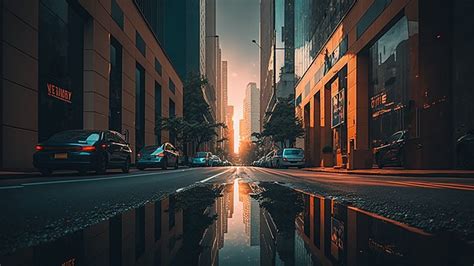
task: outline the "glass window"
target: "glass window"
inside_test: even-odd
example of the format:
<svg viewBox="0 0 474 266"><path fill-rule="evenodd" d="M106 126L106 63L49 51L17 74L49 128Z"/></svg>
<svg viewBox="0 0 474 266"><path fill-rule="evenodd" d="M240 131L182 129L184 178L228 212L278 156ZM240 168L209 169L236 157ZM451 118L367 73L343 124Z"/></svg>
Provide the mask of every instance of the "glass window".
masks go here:
<svg viewBox="0 0 474 266"><path fill-rule="evenodd" d="M162 91L161 86L159 83L155 82L155 135L156 139L155 143L157 144L161 144L161 129L160 125L162 116Z"/></svg>
<svg viewBox="0 0 474 266"><path fill-rule="evenodd" d="M88 131L78 130L75 130L71 131L64 131L56 134L51 137L47 142L54 143L67 142L71 143L75 143L92 144L99 140L100 138L101 133L98 131Z"/></svg>
<svg viewBox="0 0 474 266"><path fill-rule="evenodd" d="M169 88L172 93L175 94L176 87L174 83L170 78L169 81Z"/></svg>
<svg viewBox="0 0 474 266"><path fill-rule="evenodd" d="M143 56L146 56L146 44L142 37L141 36L137 30L136 33L136 48L140 51Z"/></svg>
<svg viewBox="0 0 474 266"><path fill-rule="evenodd" d="M169 117L175 117L176 115L175 104L173 100L169 99Z"/></svg>
<svg viewBox="0 0 474 266"><path fill-rule="evenodd" d="M43 141L60 131L71 129L83 129L83 123L83 45L84 19L74 5L69 5L67 1L41 0L39 4L39 37L38 50L39 54L38 67L38 137L39 141Z"/></svg>
<svg viewBox="0 0 474 266"><path fill-rule="evenodd" d="M135 135L136 141L135 140L136 150L140 150L144 146L145 136L145 70L141 65L137 63L136 66L136 74L135 78L136 86L136 99L135 122Z"/></svg>
<svg viewBox="0 0 474 266"><path fill-rule="evenodd" d="M303 155L303 150L301 149L285 149L284 151L284 155Z"/></svg>
<svg viewBox="0 0 474 266"><path fill-rule="evenodd" d="M110 50L110 61L109 84L109 129L114 130L120 132L122 129L122 47L118 41L115 38L111 37Z"/></svg>
<svg viewBox="0 0 474 266"><path fill-rule="evenodd" d="M155 58L155 70L161 77L162 73L162 66L160 62L159 63L158 59Z"/></svg>
<svg viewBox="0 0 474 266"><path fill-rule="evenodd" d="M394 133L405 129L408 122L406 120L408 101L408 76L409 72L408 61L408 22L405 16L398 21L369 48L369 89L370 113L371 117L370 122L370 137L373 147L379 146L382 142L390 137Z"/></svg>
<svg viewBox="0 0 474 266"><path fill-rule="evenodd" d="M124 25L124 15L122 10L118 5L116 1L117 0L111 0L111 16L112 18L123 31Z"/></svg>
<svg viewBox="0 0 474 266"><path fill-rule="evenodd" d="M367 10L357 24L357 38L360 38L362 35L372 24L391 2L391 0L375 0L373 3Z"/></svg>

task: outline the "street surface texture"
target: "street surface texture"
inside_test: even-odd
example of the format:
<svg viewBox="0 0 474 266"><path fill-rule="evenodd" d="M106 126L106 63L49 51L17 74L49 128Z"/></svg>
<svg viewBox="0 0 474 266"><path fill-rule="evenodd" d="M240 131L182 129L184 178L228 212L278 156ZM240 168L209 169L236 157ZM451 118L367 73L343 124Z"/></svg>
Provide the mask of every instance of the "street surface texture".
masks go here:
<svg viewBox="0 0 474 266"><path fill-rule="evenodd" d="M231 183L237 178L244 180L279 182L296 189L321 195L359 208L424 230L431 233L453 232L460 238L474 242L474 179L466 178L422 178L387 176L373 176L321 173L292 169L283 170L248 167L221 167L219 168L181 168L177 170L151 170L127 174L109 173L105 175L55 175L51 177L19 178L0 181L0 204L4 211L0 219L0 255L20 248L47 242L105 220L127 210L161 198L166 195L200 183Z"/></svg>

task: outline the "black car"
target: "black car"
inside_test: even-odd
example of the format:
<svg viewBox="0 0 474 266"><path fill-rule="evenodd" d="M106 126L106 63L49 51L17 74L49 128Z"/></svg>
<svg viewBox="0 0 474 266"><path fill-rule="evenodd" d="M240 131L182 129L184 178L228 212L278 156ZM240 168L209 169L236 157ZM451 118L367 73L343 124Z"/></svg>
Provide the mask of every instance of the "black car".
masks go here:
<svg viewBox="0 0 474 266"><path fill-rule="evenodd" d="M458 167L462 168L463 169L474 169L474 130L469 130L466 134L457 139L456 148L457 157L458 163Z"/></svg>
<svg viewBox="0 0 474 266"><path fill-rule="evenodd" d="M162 167L161 168L166 170L169 165L177 169L179 165L179 152L172 144L168 143L164 143L163 145L158 145L148 146L142 149L137 155L137 159L136 166L139 170L143 170L146 168Z"/></svg>
<svg viewBox="0 0 474 266"><path fill-rule="evenodd" d="M404 166L405 163L404 148L408 134L406 130L402 131L399 131L395 133L385 142L381 146L374 149L375 161L379 168L383 168L383 167L388 165L395 166Z"/></svg>
<svg viewBox="0 0 474 266"><path fill-rule="evenodd" d="M121 169L125 173L129 172L132 152L130 146L119 133L108 130L71 130L58 133L36 146L36 152L33 157L33 165L44 175L49 175L55 170L76 170L82 173L92 170L100 174L105 173L107 169L116 168Z"/></svg>

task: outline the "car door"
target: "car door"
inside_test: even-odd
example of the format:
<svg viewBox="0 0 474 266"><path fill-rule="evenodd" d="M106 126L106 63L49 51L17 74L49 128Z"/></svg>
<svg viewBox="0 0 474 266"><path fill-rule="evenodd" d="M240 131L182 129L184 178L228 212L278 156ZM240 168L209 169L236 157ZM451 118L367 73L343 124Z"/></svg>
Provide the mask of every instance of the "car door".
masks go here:
<svg viewBox="0 0 474 266"><path fill-rule="evenodd" d="M400 148L400 141L402 140L403 132L397 132L390 137L389 141L389 145L387 148L387 150L384 157L386 162L391 162L395 161L398 157L399 152Z"/></svg>
<svg viewBox="0 0 474 266"><path fill-rule="evenodd" d="M176 164L177 160L177 152L174 146L170 144L168 144L168 149L169 149L168 151L170 155L170 161L169 159L170 164L174 166Z"/></svg>
<svg viewBox="0 0 474 266"><path fill-rule="evenodd" d="M113 164L116 164L120 162L120 153L121 147L120 143L118 143L114 133L107 131L105 134L106 136L107 150L109 158L109 162Z"/></svg>
<svg viewBox="0 0 474 266"><path fill-rule="evenodd" d="M117 152L117 161L123 163L126 161L129 155L129 151L128 146L124 139L117 134L118 133L113 133L114 142L118 144L119 148Z"/></svg>

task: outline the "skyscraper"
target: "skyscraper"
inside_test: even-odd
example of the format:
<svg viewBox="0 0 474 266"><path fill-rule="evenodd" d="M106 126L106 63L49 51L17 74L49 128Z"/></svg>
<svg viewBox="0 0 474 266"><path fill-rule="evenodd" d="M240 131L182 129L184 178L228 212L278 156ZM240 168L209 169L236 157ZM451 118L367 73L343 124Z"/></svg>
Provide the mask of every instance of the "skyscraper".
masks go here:
<svg viewBox="0 0 474 266"><path fill-rule="evenodd" d="M260 132L260 91L254 82L250 82L247 86L244 100L243 111L244 128L241 131L241 140L251 140L251 134L255 132Z"/></svg>
<svg viewBox="0 0 474 266"><path fill-rule="evenodd" d="M261 98L260 113L261 127L266 120L265 115L273 109L278 98L287 98L291 95L294 95L295 77L294 65L295 51L295 23L294 0L262 0L260 6L260 17L261 21L260 26L260 39L261 51L260 56L261 63L260 78Z"/></svg>

